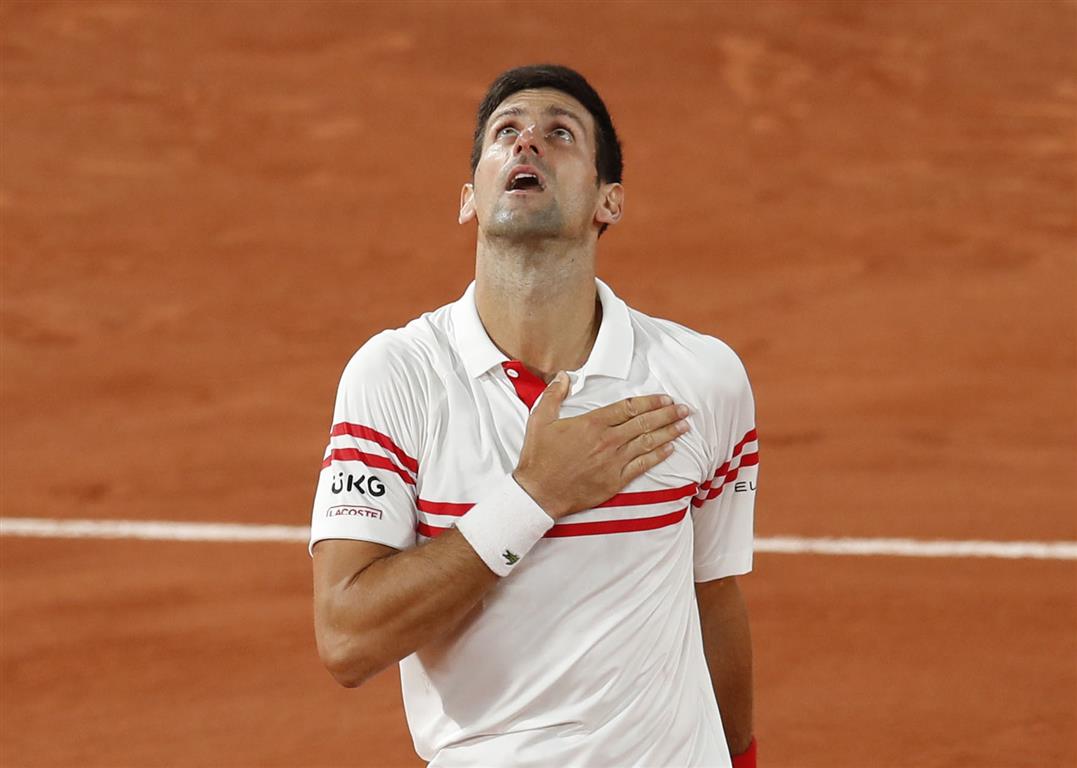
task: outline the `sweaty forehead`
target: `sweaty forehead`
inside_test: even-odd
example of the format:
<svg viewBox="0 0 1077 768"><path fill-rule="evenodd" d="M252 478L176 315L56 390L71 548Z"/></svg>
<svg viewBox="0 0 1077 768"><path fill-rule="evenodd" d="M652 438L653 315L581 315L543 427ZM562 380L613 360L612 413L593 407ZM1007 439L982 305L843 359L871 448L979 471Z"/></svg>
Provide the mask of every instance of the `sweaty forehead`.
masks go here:
<svg viewBox="0 0 1077 768"><path fill-rule="evenodd" d="M594 135L593 119L586 107L573 97L561 91L551 88L539 88L522 90L512 94L497 106L491 114L490 122L507 111L514 111L522 117L535 120L551 114L566 114L576 118L589 135Z"/></svg>

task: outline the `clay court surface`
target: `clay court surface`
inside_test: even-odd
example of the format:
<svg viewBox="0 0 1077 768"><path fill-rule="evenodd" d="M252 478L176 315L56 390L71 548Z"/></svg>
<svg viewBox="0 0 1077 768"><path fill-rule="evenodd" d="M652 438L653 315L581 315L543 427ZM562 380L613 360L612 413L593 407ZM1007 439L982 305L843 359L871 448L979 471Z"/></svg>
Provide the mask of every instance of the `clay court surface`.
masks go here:
<svg viewBox="0 0 1077 768"><path fill-rule="evenodd" d="M555 59L581 69L608 101L626 149L627 218L601 240L599 274L632 305L726 339L745 360L755 388L763 458L756 528L760 539L781 536L1061 542L1077 541L1077 130L1077 3L1034 2L621 4L13 3L0 4L2 284L2 512L5 517L306 525L339 372L354 349L375 332L457 298L471 278L474 231L454 223L476 104L495 73L515 64ZM418 766L404 722L395 667L359 690L339 689L319 664L313 642L309 559L303 544L1 537L0 766L27 766ZM744 585L753 619L761 767L1077 766L1077 561L1070 559L931 558L760 553Z"/></svg>

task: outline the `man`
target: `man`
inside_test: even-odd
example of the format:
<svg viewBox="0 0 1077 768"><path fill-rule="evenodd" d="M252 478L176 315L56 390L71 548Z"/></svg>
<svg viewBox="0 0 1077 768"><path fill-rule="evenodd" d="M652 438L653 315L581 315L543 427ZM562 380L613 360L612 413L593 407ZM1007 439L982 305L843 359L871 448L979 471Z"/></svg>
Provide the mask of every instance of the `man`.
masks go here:
<svg viewBox="0 0 1077 768"><path fill-rule="evenodd" d="M345 368L314 508L311 541L314 569L316 634L320 656L337 681L351 688L399 660L405 708L417 752L437 768L489 766L714 766L755 765L748 616L735 579L750 570L757 453L752 396L744 369L731 349L715 339L631 310L594 276L599 235L622 218L621 149L604 103L580 74L560 66L511 69L495 81L480 106L472 155L473 180L463 185L459 220L477 222L476 279L460 300L368 341Z"/></svg>

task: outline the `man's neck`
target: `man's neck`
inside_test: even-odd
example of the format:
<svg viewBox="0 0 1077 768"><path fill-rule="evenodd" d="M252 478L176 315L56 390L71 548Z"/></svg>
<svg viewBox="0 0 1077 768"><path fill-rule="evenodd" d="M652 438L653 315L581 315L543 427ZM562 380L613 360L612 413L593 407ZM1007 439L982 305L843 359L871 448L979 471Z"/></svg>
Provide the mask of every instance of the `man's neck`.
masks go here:
<svg viewBox="0 0 1077 768"><path fill-rule="evenodd" d="M596 295L593 246L585 248L548 240L538 247L505 248L502 244L485 243L480 237L476 261L476 304L481 321L494 344L507 356L521 362L548 382L559 370L574 371L585 363L596 339L601 320L601 307Z"/></svg>

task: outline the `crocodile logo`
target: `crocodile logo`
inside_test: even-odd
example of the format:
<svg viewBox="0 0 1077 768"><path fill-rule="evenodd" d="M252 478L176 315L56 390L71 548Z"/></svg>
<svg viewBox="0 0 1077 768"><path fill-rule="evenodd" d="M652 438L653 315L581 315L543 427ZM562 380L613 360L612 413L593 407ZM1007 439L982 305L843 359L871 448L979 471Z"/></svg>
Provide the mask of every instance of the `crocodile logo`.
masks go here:
<svg viewBox="0 0 1077 768"><path fill-rule="evenodd" d="M519 561L520 557L507 548L502 555L507 565L513 565Z"/></svg>

